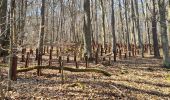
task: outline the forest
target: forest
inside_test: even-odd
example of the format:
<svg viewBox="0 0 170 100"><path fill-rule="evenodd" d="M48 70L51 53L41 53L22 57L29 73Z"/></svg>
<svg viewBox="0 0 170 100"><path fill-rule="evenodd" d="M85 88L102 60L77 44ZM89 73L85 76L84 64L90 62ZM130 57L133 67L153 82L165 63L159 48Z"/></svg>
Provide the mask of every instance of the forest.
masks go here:
<svg viewBox="0 0 170 100"><path fill-rule="evenodd" d="M0 0L0 100L73 100L134 100L170 100L170 17L170 0Z"/></svg>

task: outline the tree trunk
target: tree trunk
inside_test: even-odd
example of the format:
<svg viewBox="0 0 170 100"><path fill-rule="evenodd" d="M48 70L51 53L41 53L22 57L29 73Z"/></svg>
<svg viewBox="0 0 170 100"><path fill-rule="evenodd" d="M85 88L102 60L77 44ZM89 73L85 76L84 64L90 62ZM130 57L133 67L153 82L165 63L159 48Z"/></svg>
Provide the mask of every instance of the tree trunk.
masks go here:
<svg viewBox="0 0 170 100"><path fill-rule="evenodd" d="M158 44L157 31L157 24L156 19L157 21L156 16L156 9L155 4L156 6L155 1L156 0L152 0L153 6L153 10L152 14L153 12L152 17L152 30L153 40L154 54L154 55L156 58L160 58L160 54Z"/></svg>
<svg viewBox="0 0 170 100"><path fill-rule="evenodd" d="M139 1L135 0L136 12L136 25L138 33L138 37L139 45L141 49L141 54L143 58L144 56L144 48L141 37L140 24L139 15L139 11L137 10L139 10L138 6L138 2Z"/></svg>
<svg viewBox="0 0 170 100"><path fill-rule="evenodd" d="M125 13L126 25L126 35L127 47L128 51L131 51L130 41L129 34L129 30L128 17L128 1L126 0L124 0L125 9Z"/></svg>
<svg viewBox="0 0 170 100"><path fill-rule="evenodd" d="M103 3L105 2L102 0L100 0L101 4L102 12L102 19L103 23L102 21L103 31L103 46L105 49L106 41L106 32L105 28L106 30L105 25L105 8Z"/></svg>
<svg viewBox="0 0 170 100"><path fill-rule="evenodd" d="M121 24L121 28L122 36L123 40L122 40L125 45L125 39L124 30L124 26L122 14L122 9L121 4L122 6L121 1L122 0L119 0L119 12Z"/></svg>
<svg viewBox="0 0 170 100"><path fill-rule="evenodd" d="M112 18L111 16L112 20L112 29L113 43L113 49L114 57L114 61L116 61L116 54L117 56L116 52L117 54L116 49L117 51L116 46L116 41L115 28L115 21L114 8L114 0L112 0Z"/></svg>
<svg viewBox="0 0 170 100"><path fill-rule="evenodd" d="M39 60L41 60L43 52L44 36L45 28L45 0L42 0L41 14L41 24L39 38L39 48L38 46L39 50L38 48L39 53L38 51L39 55ZM38 75L42 74L41 73L40 69L38 69L37 72ZM40 67L41 63L40 62L42 61L38 61L38 64Z"/></svg>
<svg viewBox="0 0 170 100"><path fill-rule="evenodd" d="M163 58L164 64L165 66L170 68L170 64L169 53L169 47L168 42L167 31L166 16L166 7L165 0L159 0L158 3L159 7L160 21L160 26L161 40L163 52Z"/></svg>
<svg viewBox="0 0 170 100"><path fill-rule="evenodd" d="M87 54L88 58L92 58L92 54L91 39L91 26L90 11L90 0L84 0L84 8L85 12L84 17L84 48L85 52L84 50L85 54Z"/></svg>

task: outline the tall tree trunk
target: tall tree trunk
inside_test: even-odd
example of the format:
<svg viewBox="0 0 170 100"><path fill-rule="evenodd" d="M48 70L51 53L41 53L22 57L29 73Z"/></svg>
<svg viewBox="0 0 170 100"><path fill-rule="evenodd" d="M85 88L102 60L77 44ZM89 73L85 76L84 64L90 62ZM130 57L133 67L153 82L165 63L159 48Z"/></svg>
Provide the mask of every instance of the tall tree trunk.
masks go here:
<svg viewBox="0 0 170 100"><path fill-rule="evenodd" d="M129 34L129 30L128 17L128 1L126 0L124 0L125 11L125 15L126 23L125 21L126 25L126 35L127 47L128 51L131 51L130 41Z"/></svg>
<svg viewBox="0 0 170 100"><path fill-rule="evenodd" d="M105 25L105 12L104 1L102 0L100 0L101 4L102 12L102 19L103 23L102 21L103 31L103 46L105 49L106 41L106 32L105 28L106 30Z"/></svg>
<svg viewBox="0 0 170 100"><path fill-rule="evenodd" d="M38 48L39 52L39 57L38 66L42 65L41 64L41 61L40 61L42 57L43 51L44 38L45 26L45 0L42 0L41 14L41 24L39 38L39 48L38 46L39 50ZM37 71L38 76L39 75L41 75L41 71L39 68Z"/></svg>
<svg viewBox="0 0 170 100"><path fill-rule="evenodd" d="M131 0L131 8L132 12L131 10L132 14L132 32L134 40L134 46L136 50L136 40L135 27L135 12L133 0Z"/></svg>
<svg viewBox="0 0 170 100"><path fill-rule="evenodd" d="M166 16L166 7L165 0L159 0L158 3L159 7L160 21L160 26L161 40L163 51L163 58L164 64L165 66L170 68L170 64L169 53L169 47L168 42L167 31Z"/></svg>
<svg viewBox="0 0 170 100"><path fill-rule="evenodd" d="M148 49L149 54L153 53L151 51L151 46L150 33L150 25L148 24L150 24L148 12L148 2L146 0L146 17L145 22L146 20L146 26L148 38L148 46L149 44Z"/></svg>
<svg viewBox="0 0 170 100"><path fill-rule="evenodd" d="M116 61L116 54L117 56L116 51L116 41L115 28L115 18L114 11L115 13L114 8L114 0L112 0L112 18L111 16L112 20L112 29L113 43L113 49L114 57L114 61Z"/></svg>
<svg viewBox="0 0 170 100"><path fill-rule="evenodd" d="M141 49L141 54L143 58L144 56L144 48L141 37L140 24L139 16L139 12L138 9L139 11L138 4L138 0L135 0L136 14L136 25L138 33L138 37L139 45Z"/></svg>
<svg viewBox="0 0 170 100"><path fill-rule="evenodd" d="M152 0L153 5L152 3L153 7L152 18L152 29L153 43L154 51L154 55L156 58L160 58L160 54L158 44L157 31L157 23L156 19L157 21L156 16L156 6L155 8L156 5L155 0Z"/></svg>
<svg viewBox="0 0 170 100"><path fill-rule="evenodd" d="M13 68L13 62L14 52L17 52L15 51L14 50L14 49L16 45L16 39L15 41L16 37L15 38L16 34L15 36L16 32L16 28L15 24L16 26L15 21L15 0L11 0L11 5L10 12L11 10L10 15L10 45L9 50L10 48L9 53L9 63L8 67L9 65L8 76L8 84L7 89L10 90L11 88L11 80L13 80L13 72L12 74L13 71L14 66Z"/></svg>
<svg viewBox="0 0 170 100"><path fill-rule="evenodd" d="M90 11L90 0L84 0L84 8L85 12L84 17L84 48L85 52L84 50L85 54L87 54L88 58L92 58L92 54L91 39L91 26Z"/></svg>
<svg viewBox="0 0 170 100"><path fill-rule="evenodd" d="M98 44L98 11L97 13L98 9L97 2L99 0L95 0L95 11L96 9L95 18L95 23L96 21L95 25L96 35L96 44Z"/></svg>
<svg viewBox="0 0 170 100"><path fill-rule="evenodd" d="M124 41L123 42L125 45L125 39L124 30L124 26L122 14L122 9L121 4L122 6L121 1L122 0L119 0L119 12L121 24L121 27L122 37Z"/></svg>

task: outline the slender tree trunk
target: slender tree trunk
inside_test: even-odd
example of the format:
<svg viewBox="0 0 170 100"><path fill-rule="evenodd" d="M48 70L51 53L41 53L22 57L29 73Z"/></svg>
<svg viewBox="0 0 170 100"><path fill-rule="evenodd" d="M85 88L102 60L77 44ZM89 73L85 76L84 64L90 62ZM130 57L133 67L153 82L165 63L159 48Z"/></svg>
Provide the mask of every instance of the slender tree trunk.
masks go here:
<svg viewBox="0 0 170 100"><path fill-rule="evenodd" d="M136 41L135 28L135 12L133 0L131 0L131 4L132 16L132 32L134 40L134 46L136 50Z"/></svg>
<svg viewBox="0 0 170 100"><path fill-rule="evenodd" d="M45 0L42 0L41 14L41 24L39 38L39 57L38 66L42 65L41 64L41 61L40 61L42 58L43 51L44 39L45 25ZM41 75L41 71L39 68L37 71L38 76L39 75Z"/></svg>
<svg viewBox="0 0 170 100"><path fill-rule="evenodd" d="M98 44L98 10L97 1L99 0L95 0L95 11L96 9L95 17L95 21L96 23L95 22L96 35L96 44Z"/></svg>
<svg viewBox="0 0 170 100"><path fill-rule="evenodd" d="M126 0L124 0L125 9L125 13L126 25L126 35L127 39L126 37L127 41L127 47L128 51L131 51L130 41L129 34L129 30L128 17L128 1Z"/></svg>
<svg viewBox="0 0 170 100"><path fill-rule="evenodd" d="M113 43L113 49L114 57L114 61L116 61L116 54L117 56L116 51L116 41L115 28L115 18L114 11L115 13L114 8L114 0L112 0L112 18L111 16L112 20L112 29Z"/></svg>
<svg viewBox="0 0 170 100"><path fill-rule="evenodd" d="M103 31L103 46L105 49L106 41L106 32L105 28L106 30L105 25L105 12L104 1L102 0L100 0L101 4L102 12L102 19L103 23L102 21Z"/></svg>
<svg viewBox="0 0 170 100"><path fill-rule="evenodd" d="M141 37L140 24L139 15L139 11L137 10L139 10L138 6L138 2L139 1L135 0L136 14L136 25L138 33L138 37L139 45L141 49L141 54L143 58L144 56L144 48Z"/></svg>
<svg viewBox="0 0 170 100"><path fill-rule="evenodd" d="M151 46L150 33L150 27L149 23L150 23L149 19L148 10L148 2L146 0L146 17L145 22L146 20L146 26L148 38L148 43L149 47L148 45L148 51L151 56L152 51L151 50Z"/></svg>
<svg viewBox="0 0 170 100"><path fill-rule="evenodd" d="M124 26L122 14L122 9L121 4L122 6L121 1L122 0L119 0L119 12L121 25L121 32L123 40L124 45L125 43L125 39L124 30Z"/></svg>

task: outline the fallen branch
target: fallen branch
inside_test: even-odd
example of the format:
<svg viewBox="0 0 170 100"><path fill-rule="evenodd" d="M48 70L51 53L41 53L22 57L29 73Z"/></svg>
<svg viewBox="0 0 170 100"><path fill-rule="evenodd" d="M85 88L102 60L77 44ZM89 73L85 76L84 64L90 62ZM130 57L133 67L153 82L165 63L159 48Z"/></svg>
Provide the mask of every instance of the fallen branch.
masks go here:
<svg viewBox="0 0 170 100"><path fill-rule="evenodd" d="M93 68L79 69L72 68L68 67L63 67L63 70L73 72L90 72L101 73L106 76L110 76L112 75L108 72L100 69ZM60 68L61 67L51 66L33 66L35 67L31 67L25 68L17 69L17 73L21 72L25 72L30 71L35 69L39 69L37 68L42 69L48 69L59 70Z"/></svg>
<svg viewBox="0 0 170 100"><path fill-rule="evenodd" d="M98 57L100 58L104 58L110 56L112 56L113 53L109 53L107 54L103 54L105 55Z"/></svg>

